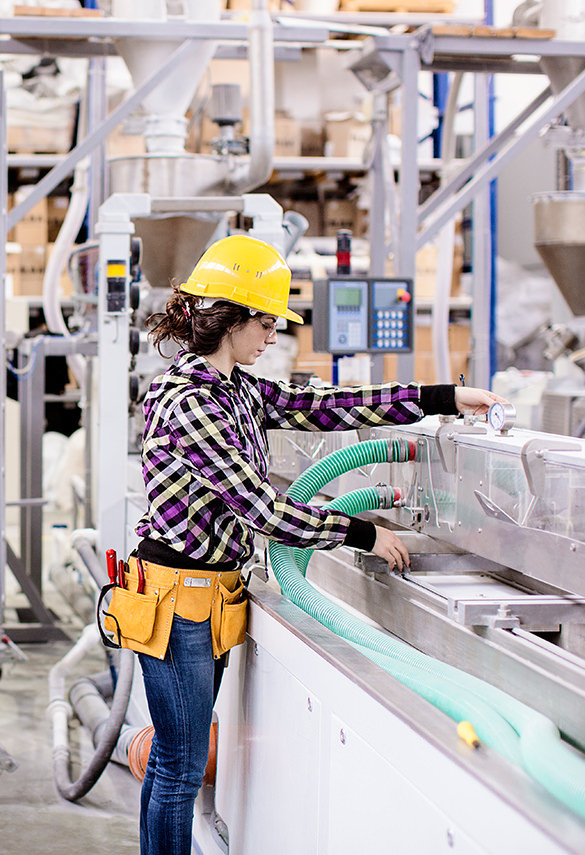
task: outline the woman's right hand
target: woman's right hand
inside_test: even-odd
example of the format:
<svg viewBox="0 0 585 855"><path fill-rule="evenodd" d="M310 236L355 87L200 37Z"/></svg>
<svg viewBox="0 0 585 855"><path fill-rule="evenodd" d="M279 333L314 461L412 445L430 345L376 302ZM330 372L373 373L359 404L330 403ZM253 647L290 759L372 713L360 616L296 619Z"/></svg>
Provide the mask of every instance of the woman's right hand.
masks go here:
<svg viewBox="0 0 585 855"><path fill-rule="evenodd" d="M389 529L376 525L376 540L373 548L371 552L387 561L391 570L397 570L402 572L405 567L410 567L410 559L408 551L405 545L395 533Z"/></svg>

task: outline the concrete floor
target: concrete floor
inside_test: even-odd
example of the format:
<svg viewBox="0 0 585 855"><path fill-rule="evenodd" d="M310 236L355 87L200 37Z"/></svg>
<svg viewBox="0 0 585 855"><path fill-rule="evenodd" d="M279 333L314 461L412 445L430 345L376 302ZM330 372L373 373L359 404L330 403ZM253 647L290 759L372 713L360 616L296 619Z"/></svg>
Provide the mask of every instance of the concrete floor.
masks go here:
<svg viewBox="0 0 585 855"><path fill-rule="evenodd" d="M60 618L60 624L72 641L19 645L28 658L3 664L0 682L0 744L19 764L14 772L0 772L0 852L4 855L88 855L139 855L138 826L140 785L127 768L110 763L92 790L75 805L60 798L53 781L51 746L52 739L51 726L45 715L48 698L48 676L50 668L66 654L80 635L83 623L72 614L56 592L48 590L44 600ZM70 776L75 779L91 757L92 749L88 735L75 719L70 723L70 746L73 764ZM67 689L77 676L100 673L107 665L101 644L85 658L68 680ZM9 627L11 611L22 595L8 592L5 625Z"/></svg>

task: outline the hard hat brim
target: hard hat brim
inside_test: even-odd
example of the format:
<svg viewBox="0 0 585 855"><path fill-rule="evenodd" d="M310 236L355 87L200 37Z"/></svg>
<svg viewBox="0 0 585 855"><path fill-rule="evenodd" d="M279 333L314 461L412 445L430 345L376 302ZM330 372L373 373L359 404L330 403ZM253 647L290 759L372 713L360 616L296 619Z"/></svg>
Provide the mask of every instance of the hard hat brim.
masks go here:
<svg viewBox="0 0 585 855"><path fill-rule="evenodd" d="M304 319L299 315L293 311L289 307L284 317L288 320L298 323L302 325L304 324Z"/></svg>
<svg viewBox="0 0 585 855"><path fill-rule="evenodd" d="M231 294L230 297L215 297L214 300L219 301L223 301L234 304L244 306L255 311L286 318L286 319L303 325L304 319L288 307L284 313L277 311L272 307L269 308L258 305L253 305L246 303L235 300ZM184 293L194 296L204 297L204 293L201 286L194 286L187 283L181 283L179 290Z"/></svg>

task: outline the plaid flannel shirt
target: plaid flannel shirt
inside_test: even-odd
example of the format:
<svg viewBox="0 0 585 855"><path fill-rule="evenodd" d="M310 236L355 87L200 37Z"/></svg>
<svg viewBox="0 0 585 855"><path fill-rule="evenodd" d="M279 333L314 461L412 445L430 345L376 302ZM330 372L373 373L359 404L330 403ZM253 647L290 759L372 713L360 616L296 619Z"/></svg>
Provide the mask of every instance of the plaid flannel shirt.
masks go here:
<svg viewBox="0 0 585 855"><path fill-rule="evenodd" d="M158 540L194 559L208 563L235 562L242 564L252 555L254 531L291 546L329 549L343 544L351 517L340 512L321 509L295 501L274 489L268 478L268 430L278 428L317 431L348 430L392 424L412 423L423 416L419 406L420 388L418 384L401 385L397 383L340 389L303 387L258 378L235 367L229 380L201 357L182 351L168 370L153 381L144 404L146 420L142 454L148 509L136 528L139 536Z"/></svg>

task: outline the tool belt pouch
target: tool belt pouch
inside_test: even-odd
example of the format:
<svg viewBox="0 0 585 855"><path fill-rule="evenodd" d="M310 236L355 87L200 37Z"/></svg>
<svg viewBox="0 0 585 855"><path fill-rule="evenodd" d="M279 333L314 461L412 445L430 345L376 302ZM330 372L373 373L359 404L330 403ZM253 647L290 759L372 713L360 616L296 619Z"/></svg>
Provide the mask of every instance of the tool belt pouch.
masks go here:
<svg viewBox="0 0 585 855"><path fill-rule="evenodd" d="M102 639L108 647L122 647L163 659L167 649L175 607L175 599L171 594L173 587L172 582L168 587L157 585L154 590L148 590L151 586L147 584L147 591L141 593L116 586L107 586L103 589L98 606L98 624L101 632L100 617L100 607L105 589L112 588L113 592L109 607L101 612L104 629L114 634L115 643L110 640L106 641L102 631Z"/></svg>
<svg viewBox="0 0 585 855"><path fill-rule="evenodd" d="M247 594L243 583L240 579L235 591L230 591L220 582L217 594L211 610L211 630L213 654L214 658L218 658L233 647L244 642L246 634L247 622Z"/></svg>

